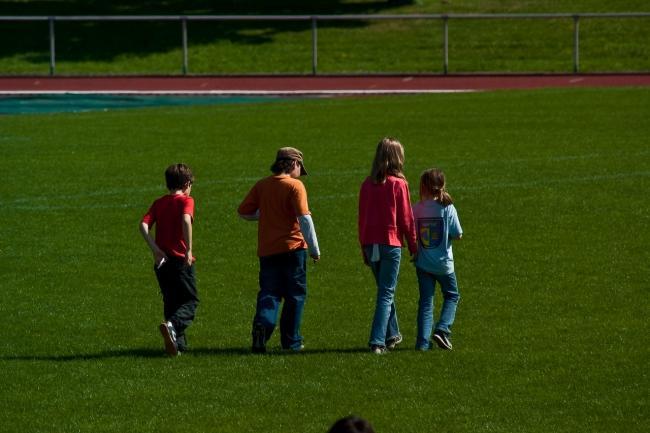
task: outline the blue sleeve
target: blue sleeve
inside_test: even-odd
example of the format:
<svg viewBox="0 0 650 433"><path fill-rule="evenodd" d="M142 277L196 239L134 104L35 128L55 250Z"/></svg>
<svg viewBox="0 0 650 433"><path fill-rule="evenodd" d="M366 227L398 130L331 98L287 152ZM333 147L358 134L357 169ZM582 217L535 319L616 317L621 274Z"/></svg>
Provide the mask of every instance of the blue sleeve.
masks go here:
<svg viewBox="0 0 650 433"><path fill-rule="evenodd" d="M453 204L448 206L449 216L449 237L455 238L461 236L463 233L458 216L457 212Z"/></svg>

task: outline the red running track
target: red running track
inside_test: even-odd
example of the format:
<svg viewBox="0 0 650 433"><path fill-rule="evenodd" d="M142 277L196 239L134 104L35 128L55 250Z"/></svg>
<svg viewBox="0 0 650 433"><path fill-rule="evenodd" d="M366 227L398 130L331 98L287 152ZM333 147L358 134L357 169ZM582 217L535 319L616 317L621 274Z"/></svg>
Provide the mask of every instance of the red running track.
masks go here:
<svg viewBox="0 0 650 433"><path fill-rule="evenodd" d="M402 75L350 76L200 76L178 77L143 76L119 77L0 77L0 95L13 95L79 93L146 94L214 94L251 95L260 94L355 94L410 93L423 93L507 89L560 88L575 87L619 87L623 86L642 87L650 86L650 73L642 74L590 74L568 75L419 75L407 76Z"/></svg>

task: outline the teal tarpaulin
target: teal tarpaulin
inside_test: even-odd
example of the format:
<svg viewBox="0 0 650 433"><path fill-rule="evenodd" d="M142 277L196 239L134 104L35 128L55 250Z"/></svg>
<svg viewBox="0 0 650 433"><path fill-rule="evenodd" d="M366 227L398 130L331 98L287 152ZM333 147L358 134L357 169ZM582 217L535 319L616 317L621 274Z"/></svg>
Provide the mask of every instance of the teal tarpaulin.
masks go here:
<svg viewBox="0 0 650 433"><path fill-rule="evenodd" d="M287 98L281 98L274 96L186 96L166 95L162 96L156 95L123 95L63 94L65 95L12 96L0 97L0 114L15 114L76 112L103 111L132 108L171 106L232 104L274 101Z"/></svg>

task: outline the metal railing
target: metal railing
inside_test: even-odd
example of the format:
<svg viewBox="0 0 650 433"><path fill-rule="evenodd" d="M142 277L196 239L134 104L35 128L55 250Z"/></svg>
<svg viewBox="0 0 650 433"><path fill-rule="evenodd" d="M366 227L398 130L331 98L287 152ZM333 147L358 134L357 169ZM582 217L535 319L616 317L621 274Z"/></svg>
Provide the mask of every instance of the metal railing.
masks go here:
<svg viewBox="0 0 650 433"><path fill-rule="evenodd" d="M318 22L331 21L413 20L442 20L442 55L443 61L442 74L449 74L449 20L472 20L495 19L513 20L522 19L530 20L569 19L573 21L573 74L580 73L580 23L582 19L590 19L609 18L614 19L637 18L650 18L650 12L629 13L538 13L516 14L416 14L394 15L242 15L165 15L135 16L131 15L119 16L0 16L0 22L15 21L30 22L45 21L49 23L49 73L53 76L56 71L56 65L55 22L63 22L120 21L118 22L149 21L157 22L164 21L178 21L181 25L182 63L182 71L183 75L189 74L188 35L188 23L194 21L275 21L290 22L303 21L311 23L312 75L318 75Z"/></svg>

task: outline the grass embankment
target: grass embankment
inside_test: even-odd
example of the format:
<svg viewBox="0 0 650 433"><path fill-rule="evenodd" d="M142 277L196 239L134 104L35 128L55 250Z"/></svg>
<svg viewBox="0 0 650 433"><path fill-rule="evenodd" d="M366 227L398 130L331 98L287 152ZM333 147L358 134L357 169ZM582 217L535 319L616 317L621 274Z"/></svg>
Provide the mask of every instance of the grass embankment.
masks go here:
<svg viewBox="0 0 650 433"><path fill-rule="evenodd" d="M201 2L181 1L165 6L128 2L94 3L69 1L47 2L0 2L0 15L31 15L274 14L368 14L513 13L648 12L647 2L635 0L612 2L600 0L584 0L561 4L550 0L489 2L472 0L445 2L428 0L398 5L387 2L360 1L274 2L272 7L261 1L233 2L223 6L207 5ZM181 24L177 22L57 22L56 27L56 74L182 74ZM318 72L322 74L341 73L443 73L442 24L440 20L396 21L319 21L318 42ZM488 72L573 72L573 19L546 20L451 20L449 30L449 73ZM312 72L311 47L311 25L309 21L288 23L247 21L223 23L211 22L190 22L188 27L189 73L200 74L280 73L307 74ZM650 18L604 19L584 19L580 22L581 47L580 68L582 72L650 71ZM0 28L0 74L49 74L48 23L2 22Z"/></svg>

